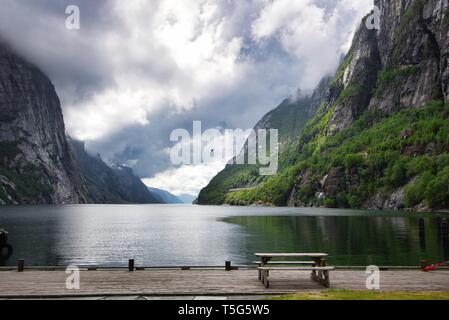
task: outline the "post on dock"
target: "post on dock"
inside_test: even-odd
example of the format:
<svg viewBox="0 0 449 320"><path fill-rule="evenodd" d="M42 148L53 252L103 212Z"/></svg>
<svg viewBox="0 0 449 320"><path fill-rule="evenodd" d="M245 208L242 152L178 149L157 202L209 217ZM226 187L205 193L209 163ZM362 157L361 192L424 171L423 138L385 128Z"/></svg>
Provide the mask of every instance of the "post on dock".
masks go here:
<svg viewBox="0 0 449 320"><path fill-rule="evenodd" d="M225 261L225 270L227 271L231 271L232 267L231 266L231 261Z"/></svg>
<svg viewBox="0 0 449 320"><path fill-rule="evenodd" d="M134 259L129 259L128 268L129 266L129 271L134 271L135 267L134 268L135 263Z"/></svg>
<svg viewBox="0 0 449 320"><path fill-rule="evenodd" d="M428 265L428 260L422 259L421 258L420 265L422 270L424 270L429 264Z"/></svg>
<svg viewBox="0 0 449 320"><path fill-rule="evenodd" d="M19 259L18 262L17 269L18 267L18 272L22 272L24 271L25 261L24 259Z"/></svg>

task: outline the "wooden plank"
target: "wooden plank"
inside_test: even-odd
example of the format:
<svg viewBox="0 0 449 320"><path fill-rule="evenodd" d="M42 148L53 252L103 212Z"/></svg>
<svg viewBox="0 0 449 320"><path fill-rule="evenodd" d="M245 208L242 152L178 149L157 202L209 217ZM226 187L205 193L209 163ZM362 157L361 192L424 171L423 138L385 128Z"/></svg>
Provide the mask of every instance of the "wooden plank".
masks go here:
<svg viewBox="0 0 449 320"><path fill-rule="evenodd" d="M257 269L228 271L222 270L206 270L198 269L185 271L156 269L136 272L130 272L126 269L106 271L80 271L80 290L67 290L65 284L68 275L63 271L41 271L29 270L25 268L24 272L6 271L0 273L0 297L59 297L94 296L127 295L160 296L221 295L258 295L281 294L322 290L322 286L310 279L310 271L303 271L293 272L287 271L277 271L270 275L269 289L265 288L257 278ZM426 273L418 270L390 270L380 272L381 280L380 285L382 291L449 291L449 271L441 270ZM366 279L367 275L364 270L334 270L331 275L331 285L332 289L366 290Z"/></svg>

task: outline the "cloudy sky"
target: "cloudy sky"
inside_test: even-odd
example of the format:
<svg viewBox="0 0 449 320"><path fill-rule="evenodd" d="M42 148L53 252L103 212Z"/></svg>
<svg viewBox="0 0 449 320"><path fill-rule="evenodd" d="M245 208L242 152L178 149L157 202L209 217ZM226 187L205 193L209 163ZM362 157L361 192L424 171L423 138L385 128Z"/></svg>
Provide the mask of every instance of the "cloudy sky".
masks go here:
<svg viewBox="0 0 449 320"><path fill-rule="evenodd" d="M210 128L251 128L262 116L300 88L304 90L312 90L322 76L335 71L341 55L348 49L353 32L361 19L372 7L373 0L97 0L0 0L0 35L29 60L39 66L52 80L60 97L68 133L74 138L85 140L90 152L101 153L103 158L112 163L128 164L149 185L165 189L177 194L187 193L197 194L219 170L223 169L227 159L192 166L174 166L170 161L170 133L178 127L192 131L192 121L202 121L203 130ZM67 30L65 9L69 5L79 5L81 21L80 30Z"/></svg>

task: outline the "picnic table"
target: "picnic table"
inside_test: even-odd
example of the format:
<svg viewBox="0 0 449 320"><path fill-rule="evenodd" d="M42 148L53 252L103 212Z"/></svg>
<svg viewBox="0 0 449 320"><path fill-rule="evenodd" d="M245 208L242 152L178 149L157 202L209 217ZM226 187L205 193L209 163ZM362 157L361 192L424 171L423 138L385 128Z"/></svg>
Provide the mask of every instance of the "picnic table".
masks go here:
<svg viewBox="0 0 449 320"><path fill-rule="evenodd" d="M258 264L259 279L268 289L269 285L269 275L270 271L311 271L311 279L326 287L330 287L330 283L329 272L335 268L331 267L327 267L325 258L329 255L322 253L256 253L255 255L261 260L257 262L254 262ZM284 260L287 259L293 259L304 259L300 261L296 261ZM285 265L290 265L290 267L285 267ZM273 260L275 259L283 259L281 260Z"/></svg>

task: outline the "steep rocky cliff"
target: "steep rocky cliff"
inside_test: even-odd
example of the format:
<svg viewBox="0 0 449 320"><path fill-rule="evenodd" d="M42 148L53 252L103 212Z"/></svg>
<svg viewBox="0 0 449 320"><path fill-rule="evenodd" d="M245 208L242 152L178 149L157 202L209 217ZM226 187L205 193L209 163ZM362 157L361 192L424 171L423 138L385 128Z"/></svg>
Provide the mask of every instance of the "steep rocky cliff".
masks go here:
<svg viewBox="0 0 449 320"><path fill-rule="evenodd" d="M99 155L93 156L85 151L85 147L83 142L72 140L69 141L72 145L77 159L79 163L80 172L86 182L90 202L102 204L118 204L135 203L139 204L152 203L165 203L162 199L148 189L142 181L133 173L132 169L124 166L116 165L111 167L104 163Z"/></svg>
<svg viewBox="0 0 449 320"><path fill-rule="evenodd" d="M88 201L87 192L84 182L79 173L78 166L66 137L64 123L59 100L54 87L48 78L34 66L20 58L5 45L0 42L0 204L36 203L52 203L56 204L75 203L84 203Z"/></svg>
<svg viewBox="0 0 449 320"><path fill-rule="evenodd" d="M214 186L219 186L220 194L210 198L207 192L200 192L200 203L262 204L367 208L380 209L399 209L412 208L422 210L449 207L449 141L448 108L449 90L448 86L449 70L449 0L376 0L375 4L381 9L381 30L367 29L364 19L354 37L352 47L330 83L314 117L305 124L290 151L281 154L279 175L266 179L260 179L252 189L230 192L226 181L238 184L241 179L236 176L228 176L224 179L213 179Z"/></svg>

